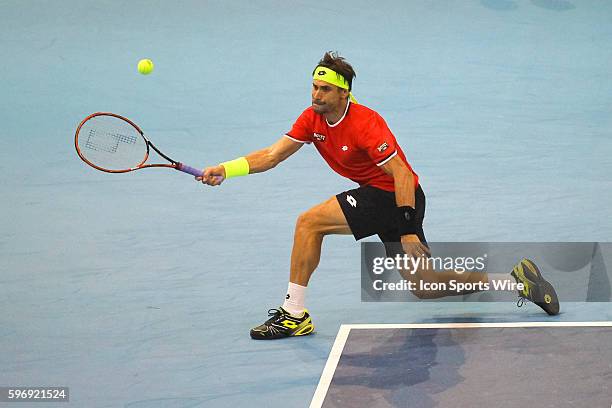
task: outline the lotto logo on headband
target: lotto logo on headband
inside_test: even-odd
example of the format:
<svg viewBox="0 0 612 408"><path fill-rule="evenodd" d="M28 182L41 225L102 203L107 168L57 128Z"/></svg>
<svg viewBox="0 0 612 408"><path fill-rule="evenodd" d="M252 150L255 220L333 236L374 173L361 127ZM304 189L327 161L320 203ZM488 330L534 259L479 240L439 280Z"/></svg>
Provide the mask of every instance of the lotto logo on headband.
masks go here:
<svg viewBox="0 0 612 408"><path fill-rule="evenodd" d="M335 71L329 68L321 66L317 66L313 72L313 80L318 80L326 82L336 86L343 89L350 90L349 82L342 76ZM349 96L352 103L357 103L356 99L353 96L349 91Z"/></svg>
<svg viewBox="0 0 612 408"><path fill-rule="evenodd" d="M321 66L318 66L313 72L317 73L313 75L313 79L321 80L344 89L349 89L349 84L343 76L339 74L335 71L329 68Z"/></svg>

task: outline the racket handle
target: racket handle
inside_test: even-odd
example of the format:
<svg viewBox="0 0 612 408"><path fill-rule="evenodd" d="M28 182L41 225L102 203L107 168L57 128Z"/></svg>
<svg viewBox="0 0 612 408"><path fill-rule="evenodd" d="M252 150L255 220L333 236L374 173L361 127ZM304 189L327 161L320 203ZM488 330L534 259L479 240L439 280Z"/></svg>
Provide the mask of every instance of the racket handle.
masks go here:
<svg viewBox="0 0 612 408"><path fill-rule="evenodd" d="M178 163L177 167L177 170L190 174L197 177L201 177L203 173L203 170L191 167L182 163ZM222 181L224 177L217 176L214 178L218 180L216 181Z"/></svg>
<svg viewBox="0 0 612 408"><path fill-rule="evenodd" d="M194 168L184 164L180 163L179 162L176 168L177 168L177 170L190 174L197 177L202 176L204 170L200 169Z"/></svg>

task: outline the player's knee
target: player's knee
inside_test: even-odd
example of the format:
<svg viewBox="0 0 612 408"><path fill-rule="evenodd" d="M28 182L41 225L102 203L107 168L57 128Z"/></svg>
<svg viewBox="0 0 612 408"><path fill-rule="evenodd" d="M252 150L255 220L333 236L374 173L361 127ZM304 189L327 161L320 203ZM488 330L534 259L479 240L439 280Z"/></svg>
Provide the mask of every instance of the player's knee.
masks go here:
<svg viewBox="0 0 612 408"><path fill-rule="evenodd" d="M425 270L421 268L414 268L416 269L410 268L405 269L403 268L399 268L398 271L402 278L409 281L416 282L423 280L431 281L436 279L436 275L431 275Z"/></svg>
<svg viewBox="0 0 612 408"><path fill-rule="evenodd" d="M433 275L426 270L419 268L415 270L410 270L400 269L398 270L403 279L412 282L415 288L411 293L420 299L430 299L439 297L432 290L421 289L422 285L422 282L432 283L433 282L437 282L437 276Z"/></svg>
<svg viewBox="0 0 612 408"><path fill-rule="evenodd" d="M319 224L317 215L315 211L309 210L299 215L296 222L296 232L301 233L317 233Z"/></svg>

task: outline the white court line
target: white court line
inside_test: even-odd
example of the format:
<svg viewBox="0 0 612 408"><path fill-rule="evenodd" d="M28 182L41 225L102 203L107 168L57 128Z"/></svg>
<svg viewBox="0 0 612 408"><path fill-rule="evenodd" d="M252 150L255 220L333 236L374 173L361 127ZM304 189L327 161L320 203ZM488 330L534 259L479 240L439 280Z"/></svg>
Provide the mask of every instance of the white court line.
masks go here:
<svg viewBox="0 0 612 408"><path fill-rule="evenodd" d="M310 405L310 408L320 408L322 405L328 390L334 374L348 337L350 330L353 325L341 325L335 341L327 361Z"/></svg>
<svg viewBox="0 0 612 408"><path fill-rule="evenodd" d="M326 396L334 374L351 330L356 329L362 330L373 329L410 329L419 328L423 329L428 328L504 328L537 327L612 327L612 321L607 321L585 322L575 321L577 322L523 322L501 323L429 323L407 324L353 324L341 325L327 361L309 408L321 408Z"/></svg>

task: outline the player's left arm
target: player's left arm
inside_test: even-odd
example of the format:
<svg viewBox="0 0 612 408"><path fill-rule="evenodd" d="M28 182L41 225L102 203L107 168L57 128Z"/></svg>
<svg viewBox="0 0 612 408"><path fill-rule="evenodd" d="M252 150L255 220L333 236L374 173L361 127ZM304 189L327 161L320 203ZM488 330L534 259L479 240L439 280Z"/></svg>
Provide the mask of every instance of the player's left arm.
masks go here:
<svg viewBox="0 0 612 408"><path fill-rule="evenodd" d="M415 208L415 196L414 175L402 159L397 155L381 166L380 166L385 172L394 178L394 182L396 201L397 207L408 207ZM421 243L417 235L413 233L409 233L401 236L401 241L407 253L417 257L423 254L429 255L429 251L427 247Z"/></svg>
<svg viewBox="0 0 612 408"><path fill-rule="evenodd" d="M394 183L396 199L396 203L398 207L407 206L415 208L415 199L414 176L412 172L399 156L396 155L384 164L380 166L386 173L394 178Z"/></svg>

